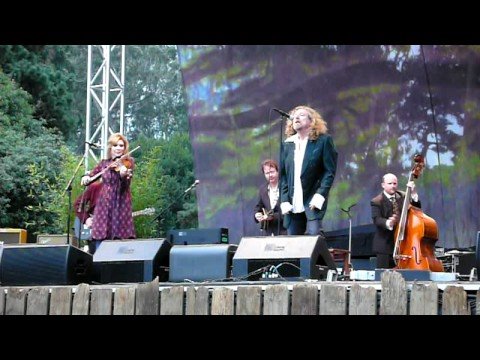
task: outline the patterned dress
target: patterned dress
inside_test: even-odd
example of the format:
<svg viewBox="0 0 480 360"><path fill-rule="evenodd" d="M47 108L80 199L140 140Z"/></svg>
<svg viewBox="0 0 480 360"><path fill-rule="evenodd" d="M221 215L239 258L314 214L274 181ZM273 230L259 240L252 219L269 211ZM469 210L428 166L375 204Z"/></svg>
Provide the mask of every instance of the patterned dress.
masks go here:
<svg viewBox="0 0 480 360"><path fill-rule="evenodd" d="M92 227L92 240L118 239L135 238L136 236L133 222L132 211L132 198L130 189L131 179L121 178L120 173L111 169L102 174L102 179L103 185L95 210ZM111 160L103 160L90 172L90 176L93 176L109 165L113 161ZM130 158L133 170L135 166L132 158Z"/></svg>

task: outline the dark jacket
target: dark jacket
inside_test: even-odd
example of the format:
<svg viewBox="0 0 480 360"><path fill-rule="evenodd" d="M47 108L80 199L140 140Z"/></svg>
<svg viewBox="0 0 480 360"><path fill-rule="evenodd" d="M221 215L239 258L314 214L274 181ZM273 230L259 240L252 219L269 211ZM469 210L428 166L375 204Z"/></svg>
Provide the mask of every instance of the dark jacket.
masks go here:
<svg viewBox="0 0 480 360"><path fill-rule="evenodd" d="M306 216L308 220L323 219L326 212L329 192L335 177L338 155L331 136L327 134L322 134L315 140L308 140L302 165L301 178L305 211ZM283 158L281 172L281 177L280 202L290 202L293 206L294 180L294 161L295 143L287 139L283 145ZM326 198L321 210L315 209L310 211L309 203L316 192ZM284 217L284 225L287 229L290 222L290 217L287 213Z"/></svg>
<svg viewBox="0 0 480 360"><path fill-rule="evenodd" d="M389 230L386 225L386 221L393 215L393 206L391 201L383 192L371 200L371 210L373 223L376 225L376 232L373 241L373 252L379 254L393 254L394 246L394 237L395 227L393 230ZM402 191L396 191L395 197L401 214L405 197L405 193ZM411 204L421 209L421 201L415 202L411 199Z"/></svg>
<svg viewBox="0 0 480 360"><path fill-rule="evenodd" d="M258 212L263 213L263 208L267 212L272 211L270 201L268 190L268 183L262 184L259 189L259 198L258 202L255 206L254 210L254 214ZM269 235L273 233L278 236L278 222L281 217L280 212L279 200L278 200L273 210L273 220L265 222L267 223L262 222L262 229L265 229L264 234ZM280 223L280 234L286 234L285 230ZM255 222L259 223L255 217L254 217Z"/></svg>

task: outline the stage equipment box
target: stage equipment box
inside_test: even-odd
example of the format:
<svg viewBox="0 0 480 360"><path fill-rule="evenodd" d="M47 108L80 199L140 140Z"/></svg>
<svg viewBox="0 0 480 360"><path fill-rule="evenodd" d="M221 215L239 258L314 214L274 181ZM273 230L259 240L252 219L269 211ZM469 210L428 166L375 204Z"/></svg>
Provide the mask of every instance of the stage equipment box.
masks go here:
<svg viewBox="0 0 480 360"><path fill-rule="evenodd" d="M5 244L14 244L27 243L27 230L23 229L11 228L0 228L0 242L2 242Z"/></svg>
<svg viewBox="0 0 480 360"><path fill-rule="evenodd" d="M106 240L101 242L93 257L94 271L94 280L101 283L122 282L145 282L152 281L157 275L160 281L166 281L168 277L168 269L169 253L172 245L164 239L137 239L135 240Z"/></svg>
<svg viewBox="0 0 480 360"><path fill-rule="evenodd" d="M194 228L190 229L175 229L168 231L167 238L172 245L191 245L214 244L228 244L229 241L228 230L227 228L206 228L202 229L198 228Z"/></svg>
<svg viewBox="0 0 480 360"><path fill-rule="evenodd" d="M68 240L67 234L41 234L37 235L37 244L42 245L60 245L69 244L78 247L78 239L70 235L70 243Z"/></svg>
<svg viewBox="0 0 480 360"><path fill-rule="evenodd" d="M314 279L327 279L328 270L336 271L336 265L330 253L323 236L269 236L267 237L245 237L241 239L236 253L233 259L233 276L240 279L257 280L263 278L266 271L269 275L273 273L277 276L291 280Z"/></svg>
<svg viewBox="0 0 480 360"><path fill-rule="evenodd" d="M171 250L170 255L170 268L169 281L174 282L183 282L187 280L191 281L226 280L231 277L231 272L232 258L237 248L237 245L231 244L206 244L204 245L174 245Z"/></svg>
<svg viewBox="0 0 480 360"><path fill-rule="evenodd" d="M26 244L24 245L8 245L0 246L0 281L2 286L49 285L66 285L84 283L90 282L92 267L92 255L70 245L48 245Z"/></svg>

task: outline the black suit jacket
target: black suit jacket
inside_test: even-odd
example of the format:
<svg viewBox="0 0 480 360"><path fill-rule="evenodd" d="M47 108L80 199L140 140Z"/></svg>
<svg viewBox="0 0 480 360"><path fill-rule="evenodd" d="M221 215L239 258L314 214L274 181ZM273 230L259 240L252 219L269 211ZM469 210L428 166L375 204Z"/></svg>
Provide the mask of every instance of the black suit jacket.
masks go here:
<svg viewBox="0 0 480 360"><path fill-rule="evenodd" d="M303 197L306 216L308 220L323 219L326 212L329 192L335 177L338 155L334 145L332 137L328 134L324 134L315 140L308 140L302 165L301 176L300 175L303 191ZM295 142L290 142L288 138L284 143L282 167L281 168L281 191L280 196L281 202L290 202L293 206L294 180L294 162ZM316 192L326 198L321 210L315 209L310 211L309 203ZM284 217L284 227L288 228L291 216L287 213Z"/></svg>
<svg viewBox="0 0 480 360"><path fill-rule="evenodd" d="M373 223L376 225L376 232L373 241L373 252L379 254L393 254L394 246L394 237L395 227L393 230L389 230L386 225L388 218L393 215L393 206L391 201L383 192L371 200L371 210ZM397 191L395 195L400 213L401 213L405 197L405 193L401 191ZM421 201L415 202L411 199L411 204L421 209Z"/></svg>
<svg viewBox="0 0 480 360"><path fill-rule="evenodd" d="M262 207L268 212L272 210L268 191L268 182L259 187L259 198L258 202L255 206L254 210L254 214L258 212L263 213ZM273 233L278 236L278 223L281 218L279 204L280 204L279 200L278 200L273 210L273 220L265 222L267 224L261 224L265 226L264 227L266 235ZM280 223L280 234L286 234L285 230ZM255 217L254 217L255 222L259 223Z"/></svg>

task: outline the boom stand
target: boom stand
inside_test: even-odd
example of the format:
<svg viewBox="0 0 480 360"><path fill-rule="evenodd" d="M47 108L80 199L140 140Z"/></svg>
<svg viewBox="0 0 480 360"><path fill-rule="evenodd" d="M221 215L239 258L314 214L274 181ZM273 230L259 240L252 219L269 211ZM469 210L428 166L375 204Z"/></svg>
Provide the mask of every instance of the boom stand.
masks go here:
<svg viewBox="0 0 480 360"><path fill-rule="evenodd" d="M344 274L348 276L349 276L351 267L351 261L352 235L352 218L350 212L351 208L355 206L357 204L355 203L351 205L346 210L342 208L340 209L343 211L346 213L347 213L349 220L349 233L348 252L348 274Z"/></svg>

